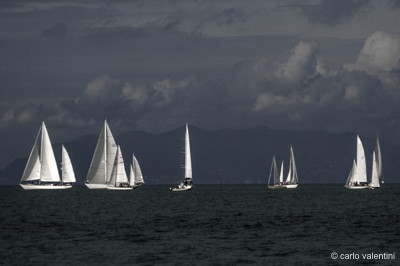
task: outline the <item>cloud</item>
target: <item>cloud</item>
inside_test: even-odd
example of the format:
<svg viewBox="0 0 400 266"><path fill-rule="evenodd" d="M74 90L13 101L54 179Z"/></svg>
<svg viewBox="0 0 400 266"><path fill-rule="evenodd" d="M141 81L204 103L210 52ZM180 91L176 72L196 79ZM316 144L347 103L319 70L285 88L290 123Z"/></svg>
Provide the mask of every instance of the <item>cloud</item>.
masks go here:
<svg viewBox="0 0 400 266"><path fill-rule="evenodd" d="M362 70L370 72L390 71L399 68L400 66L399 62L400 58L400 35L392 34L380 31L377 31L367 38L362 49L359 54L356 63L344 65L348 70Z"/></svg>
<svg viewBox="0 0 400 266"><path fill-rule="evenodd" d="M300 41L293 50L289 60L278 69L277 76L286 82L291 84L300 82L307 78L311 77L316 71L317 62L316 59L316 53L318 48L317 44L313 43L306 42Z"/></svg>
<svg viewBox="0 0 400 266"><path fill-rule="evenodd" d="M41 35L44 37L54 38L55 37L62 37L66 35L68 31L64 23L56 23L56 24L44 30L43 31Z"/></svg>
<svg viewBox="0 0 400 266"><path fill-rule="evenodd" d="M309 4L299 5L299 6L310 22L325 24L335 24L344 20L351 19L353 15L370 2L369 0L321 0L313 4Z"/></svg>

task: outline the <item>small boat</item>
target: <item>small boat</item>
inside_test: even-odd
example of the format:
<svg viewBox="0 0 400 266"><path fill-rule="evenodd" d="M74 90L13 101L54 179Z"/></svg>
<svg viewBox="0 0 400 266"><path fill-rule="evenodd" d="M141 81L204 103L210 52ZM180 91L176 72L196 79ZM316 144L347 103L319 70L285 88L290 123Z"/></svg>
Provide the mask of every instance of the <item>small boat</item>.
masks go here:
<svg viewBox="0 0 400 266"><path fill-rule="evenodd" d="M137 188L144 184L144 180L142 172L138 161L134 154L133 156L132 154L132 163L130 166L130 186L133 188Z"/></svg>
<svg viewBox="0 0 400 266"><path fill-rule="evenodd" d="M283 184L282 186L288 188L288 189L297 188L298 184L298 178L294 155L292 145L290 148L290 154L289 169L288 174L286 180Z"/></svg>
<svg viewBox="0 0 400 266"><path fill-rule="evenodd" d="M130 186L128 178L126 174L122 153L119 144L117 147L117 153L115 159L111 176L109 183L107 185L107 189L110 190L130 190L134 189Z"/></svg>
<svg viewBox="0 0 400 266"><path fill-rule="evenodd" d="M51 142L44 122L43 121L40 128L25 168L19 185L25 190L44 189L68 189L72 187L70 180L74 179L67 180L68 184L64 184L59 174Z"/></svg>
<svg viewBox="0 0 400 266"><path fill-rule="evenodd" d="M351 189L374 189L380 187L379 181L382 176L382 164L380 147L379 142L379 138L377 137L375 148L373 154L372 167L371 178L371 182L367 182L367 174L365 153L363 145L361 140L357 134L357 151L356 160L353 160L353 165L351 170L345 183L345 187Z"/></svg>
<svg viewBox="0 0 400 266"><path fill-rule="evenodd" d="M105 119L103 128L100 134L90 166L88 173L86 177L85 184L89 189L107 189L110 181L113 170L113 166L115 162L117 151L117 146L115 142L114 138L108 125Z"/></svg>
<svg viewBox="0 0 400 266"><path fill-rule="evenodd" d="M193 189L192 176L192 166L191 159L190 142L189 135L188 126L186 123L185 142L185 167L184 165L185 170L185 174L183 179L179 185L175 188L170 188L171 191L185 191Z"/></svg>
<svg viewBox="0 0 400 266"><path fill-rule="evenodd" d="M274 189L283 188L283 160L281 166L281 170L282 171L278 172L275 156L273 156L270 173L269 175L268 186L269 189ZM273 184L270 183L272 177Z"/></svg>

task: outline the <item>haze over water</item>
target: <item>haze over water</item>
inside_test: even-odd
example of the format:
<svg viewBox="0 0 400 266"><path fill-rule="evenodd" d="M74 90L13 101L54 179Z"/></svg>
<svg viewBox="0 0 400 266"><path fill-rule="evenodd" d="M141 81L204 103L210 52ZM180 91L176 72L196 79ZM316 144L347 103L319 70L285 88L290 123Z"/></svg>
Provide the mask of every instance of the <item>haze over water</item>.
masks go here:
<svg viewBox="0 0 400 266"><path fill-rule="evenodd" d="M400 218L399 203L400 184L384 184L380 190L347 190L341 185L300 185L297 189L266 190L265 185L197 185L193 191L174 193L168 191L168 186L144 186L133 191L92 191L80 185L64 191L25 191L17 186L0 187L0 264L42 265L47 264L127 264L144 265L159 264L184 265L237 264L248 263L259 264L306 263L323 264L332 263L331 253L392 253L400 250L400 230L398 222ZM360 260L347 261L357 263L396 264L397 260Z"/></svg>

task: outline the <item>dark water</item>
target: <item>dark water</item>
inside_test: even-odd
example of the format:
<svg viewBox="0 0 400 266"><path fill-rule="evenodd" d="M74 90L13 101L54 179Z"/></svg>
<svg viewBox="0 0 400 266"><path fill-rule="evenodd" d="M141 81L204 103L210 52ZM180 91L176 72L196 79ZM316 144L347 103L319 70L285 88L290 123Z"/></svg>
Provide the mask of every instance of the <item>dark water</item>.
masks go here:
<svg viewBox="0 0 400 266"><path fill-rule="evenodd" d="M263 185L198 185L193 191L176 193L168 191L168 186L144 186L133 191L97 191L79 187L61 191L25 191L19 187L0 187L0 264L39 265L54 264L73 265L123 264L146 265L160 264L175 265L225 265L250 264L264 265L293 264L372 263L400 264L400 185L386 184L379 190L347 190L341 185L301 185L298 189L267 190ZM371 253L398 252L396 260L331 260L332 251L339 253Z"/></svg>

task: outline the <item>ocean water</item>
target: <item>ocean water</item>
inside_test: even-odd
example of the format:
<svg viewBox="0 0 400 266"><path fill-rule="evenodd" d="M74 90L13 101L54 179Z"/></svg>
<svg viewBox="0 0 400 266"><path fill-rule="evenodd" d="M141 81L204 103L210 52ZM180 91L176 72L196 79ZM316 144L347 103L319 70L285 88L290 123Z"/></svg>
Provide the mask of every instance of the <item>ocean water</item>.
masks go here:
<svg viewBox="0 0 400 266"><path fill-rule="evenodd" d="M391 265L400 264L400 184L384 184L380 190L349 190L340 185L301 185L296 189L269 190L263 185L197 185L194 190L185 192L170 192L167 186L146 185L133 191L113 191L89 190L80 185L68 190L25 191L18 186L0 186L0 264L39 265L233 265L247 264L266 265L314 264L318 265L335 264L384 264ZM396 258L389 260L364 260L361 255L373 253L395 253ZM341 254L359 254L359 259L331 259L332 251Z"/></svg>

